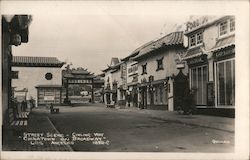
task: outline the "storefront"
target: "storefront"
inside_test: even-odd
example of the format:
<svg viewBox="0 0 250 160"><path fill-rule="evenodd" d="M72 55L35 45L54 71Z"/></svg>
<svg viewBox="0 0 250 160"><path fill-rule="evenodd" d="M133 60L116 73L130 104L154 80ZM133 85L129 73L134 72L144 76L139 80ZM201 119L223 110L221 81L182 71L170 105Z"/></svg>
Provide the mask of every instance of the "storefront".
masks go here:
<svg viewBox="0 0 250 160"><path fill-rule="evenodd" d="M148 93L147 95L148 87L149 83L145 82L144 83L138 84L139 94L138 96L139 108L143 108L143 109L147 108L148 104Z"/></svg>
<svg viewBox="0 0 250 160"><path fill-rule="evenodd" d="M57 105L61 104L61 90L62 86L52 85L44 86L46 85L38 85L37 87L36 85L37 91L38 104L39 106L42 105L51 104L51 103L55 105Z"/></svg>
<svg viewBox="0 0 250 160"><path fill-rule="evenodd" d="M208 64L207 55L204 54L191 59L186 60L189 67L189 73L190 85L190 89L194 90L195 92L195 105L198 106L206 106L207 104L207 92L208 74Z"/></svg>
<svg viewBox="0 0 250 160"><path fill-rule="evenodd" d="M216 81L215 85L216 87L216 107L221 108L234 108L235 104L235 49L234 45L229 47L225 48L215 51L214 52L215 73L215 77Z"/></svg>

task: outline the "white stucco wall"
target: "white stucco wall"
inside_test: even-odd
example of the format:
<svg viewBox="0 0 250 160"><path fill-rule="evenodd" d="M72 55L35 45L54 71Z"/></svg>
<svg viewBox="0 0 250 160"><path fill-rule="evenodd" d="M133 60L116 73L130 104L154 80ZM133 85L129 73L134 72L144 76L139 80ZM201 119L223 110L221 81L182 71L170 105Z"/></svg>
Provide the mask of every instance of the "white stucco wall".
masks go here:
<svg viewBox="0 0 250 160"><path fill-rule="evenodd" d="M148 82L148 78L150 75L154 76L154 80L157 80L164 79L169 76L172 76L172 74L176 75L180 72L179 71L176 67L176 63L175 61L178 57L176 53L178 53L178 50L172 50L174 49L165 51L162 53L143 60L138 63L138 80L140 84L141 82L141 80L145 78ZM163 70L156 71L157 67L157 61L155 60L162 58L164 55L163 62ZM142 64L143 66L146 62L147 64L147 74L141 75L142 73ZM188 70L186 65L185 69L183 69L183 72L186 76Z"/></svg>
<svg viewBox="0 0 250 160"><path fill-rule="evenodd" d="M43 67L12 67L13 72L14 71L18 71L18 79L12 79L12 86L17 88L15 89L17 90L21 90L19 89L27 88L30 95L31 96L36 100L37 100L37 90L35 87L35 86L40 85L62 85L62 81L61 68ZM45 77L46 72L47 73L52 73L53 77L51 80L47 80Z"/></svg>

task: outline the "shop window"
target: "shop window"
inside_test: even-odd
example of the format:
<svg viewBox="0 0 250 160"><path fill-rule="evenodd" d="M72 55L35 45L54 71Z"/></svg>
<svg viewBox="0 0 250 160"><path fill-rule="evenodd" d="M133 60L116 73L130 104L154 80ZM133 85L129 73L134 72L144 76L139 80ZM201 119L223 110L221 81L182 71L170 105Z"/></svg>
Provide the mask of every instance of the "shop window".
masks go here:
<svg viewBox="0 0 250 160"><path fill-rule="evenodd" d="M46 72L45 77L47 80L51 80L53 77L52 73L47 73Z"/></svg>
<svg viewBox="0 0 250 160"><path fill-rule="evenodd" d="M235 69L234 71L235 65L235 60L225 60L227 61L218 62L217 65L217 104L220 106L234 106L235 104Z"/></svg>
<svg viewBox="0 0 250 160"><path fill-rule="evenodd" d="M165 69L163 67L163 58L165 57L163 57L160 59L155 60L157 61L157 67L156 71Z"/></svg>
<svg viewBox="0 0 250 160"><path fill-rule="evenodd" d="M163 85L160 85L159 88L160 99L160 103L163 103Z"/></svg>
<svg viewBox="0 0 250 160"><path fill-rule="evenodd" d="M145 74L147 74L147 70L146 66L147 68L147 63L143 65L142 66L142 75Z"/></svg>
<svg viewBox="0 0 250 160"><path fill-rule="evenodd" d="M193 67L191 70L191 86L195 91L195 104L198 105L207 105L207 77L208 79L207 72L207 67L206 65L204 66Z"/></svg>

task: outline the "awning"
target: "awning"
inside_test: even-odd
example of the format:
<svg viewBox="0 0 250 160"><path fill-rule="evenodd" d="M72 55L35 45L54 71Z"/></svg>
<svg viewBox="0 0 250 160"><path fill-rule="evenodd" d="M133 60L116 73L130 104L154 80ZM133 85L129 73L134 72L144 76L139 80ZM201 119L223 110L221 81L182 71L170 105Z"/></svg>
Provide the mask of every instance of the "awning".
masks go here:
<svg viewBox="0 0 250 160"><path fill-rule="evenodd" d="M166 81L164 80L155 80L157 81L152 81L151 84L153 85L162 84Z"/></svg>
<svg viewBox="0 0 250 160"><path fill-rule="evenodd" d="M116 90L104 90L104 93L116 93L118 91Z"/></svg>
<svg viewBox="0 0 250 160"><path fill-rule="evenodd" d="M224 39L219 39L216 43L214 47L210 50L210 52L214 52L225 48L230 46L235 45L235 35L231 35L231 36L223 38Z"/></svg>
<svg viewBox="0 0 250 160"><path fill-rule="evenodd" d="M150 85L150 83L148 82L144 83L140 83L139 82L138 87L144 87Z"/></svg>
<svg viewBox="0 0 250 160"><path fill-rule="evenodd" d="M201 55L206 54L204 49L201 47L197 47L192 49L187 50L185 57L182 59L185 60L192 58L197 57Z"/></svg>

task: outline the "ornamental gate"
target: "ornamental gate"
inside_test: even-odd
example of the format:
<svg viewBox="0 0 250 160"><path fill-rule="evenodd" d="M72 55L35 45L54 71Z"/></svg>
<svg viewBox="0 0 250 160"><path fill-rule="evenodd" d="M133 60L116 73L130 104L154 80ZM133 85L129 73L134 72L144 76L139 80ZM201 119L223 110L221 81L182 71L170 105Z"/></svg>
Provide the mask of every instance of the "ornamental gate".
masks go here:
<svg viewBox="0 0 250 160"><path fill-rule="evenodd" d="M185 76L182 71L181 69L180 71L176 77L174 78L173 89L174 105L174 110L178 110L178 106L179 107L183 105L185 105L184 99L187 94L188 96L189 89L188 76Z"/></svg>

